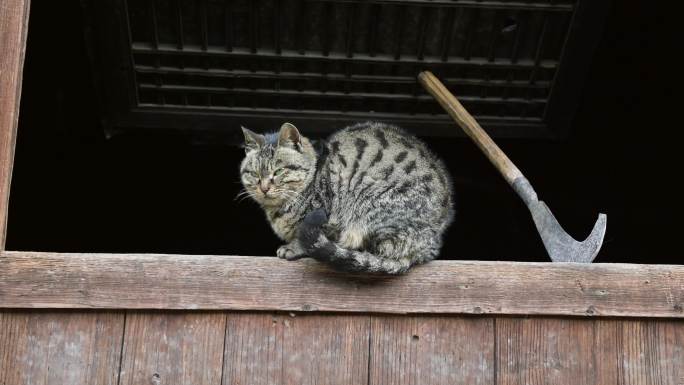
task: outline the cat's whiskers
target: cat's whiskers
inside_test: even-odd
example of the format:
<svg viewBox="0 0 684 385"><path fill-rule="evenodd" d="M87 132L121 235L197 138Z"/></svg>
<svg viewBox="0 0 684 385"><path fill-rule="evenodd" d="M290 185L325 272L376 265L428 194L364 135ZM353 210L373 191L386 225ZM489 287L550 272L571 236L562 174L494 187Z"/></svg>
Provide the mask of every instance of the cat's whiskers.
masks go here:
<svg viewBox="0 0 684 385"><path fill-rule="evenodd" d="M236 199L243 195L251 193L246 189L244 188L242 189L238 192L238 193L235 198Z"/></svg>
<svg viewBox="0 0 684 385"><path fill-rule="evenodd" d="M247 194L249 195L245 195L241 197L239 197L241 198L237 200L237 203L239 203L246 199L252 197L250 198L254 198L255 197L251 194Z"/></svg>
<svg viewBox="0 0 684 385"><path fill-rule="evenodd" d="M253 195L252 191L246 189L242 189L236 196L234 199L235 202L236 200L238 204L239 203L246 199L250 197L254 198L254 193Z"/></svg>

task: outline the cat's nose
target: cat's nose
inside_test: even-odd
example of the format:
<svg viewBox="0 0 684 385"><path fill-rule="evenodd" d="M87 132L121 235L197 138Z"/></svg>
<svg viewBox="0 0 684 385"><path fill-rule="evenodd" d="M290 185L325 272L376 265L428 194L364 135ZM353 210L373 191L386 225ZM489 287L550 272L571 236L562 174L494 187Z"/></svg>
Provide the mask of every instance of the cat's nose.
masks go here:
<svg viewBox="0 0 684 385"><path fill-rule="evenodd" d="M270 184L268 180L261 180L259 186L260 190L265 194L270 190Z"/></svg>

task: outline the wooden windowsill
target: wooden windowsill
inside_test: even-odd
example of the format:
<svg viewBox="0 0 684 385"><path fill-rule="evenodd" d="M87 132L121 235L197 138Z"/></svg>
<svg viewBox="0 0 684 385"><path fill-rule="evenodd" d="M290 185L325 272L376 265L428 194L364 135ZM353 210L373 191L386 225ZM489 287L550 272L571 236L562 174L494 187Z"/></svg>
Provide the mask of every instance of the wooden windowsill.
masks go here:
<svg viewBox="0 0 684 385"><path fill-rule="evenodd" d="M336 272L313 260L290 262L267 257L171 255L143 254L73 254L6 251L0 255L0 308L129 309L169 309L311 311L357 313L395 313L539 315L647 317L684 318L684 266L666 265L534 263L462 261L435 261L415 268L406 275L395 277L353 275Z"/></svg>

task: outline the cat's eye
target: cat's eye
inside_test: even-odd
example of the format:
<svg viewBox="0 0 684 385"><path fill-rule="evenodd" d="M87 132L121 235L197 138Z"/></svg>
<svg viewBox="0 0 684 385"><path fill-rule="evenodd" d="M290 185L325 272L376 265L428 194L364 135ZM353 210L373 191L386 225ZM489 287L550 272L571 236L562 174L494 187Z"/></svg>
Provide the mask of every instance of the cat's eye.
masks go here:
<svg viewBox="0 0 684 385"><path fill-rule="evenodd" d="M275 170L273 174L274 176L278 176L283 174L285 170L283 169L285 168L281 168L276 170Z"/></svg>

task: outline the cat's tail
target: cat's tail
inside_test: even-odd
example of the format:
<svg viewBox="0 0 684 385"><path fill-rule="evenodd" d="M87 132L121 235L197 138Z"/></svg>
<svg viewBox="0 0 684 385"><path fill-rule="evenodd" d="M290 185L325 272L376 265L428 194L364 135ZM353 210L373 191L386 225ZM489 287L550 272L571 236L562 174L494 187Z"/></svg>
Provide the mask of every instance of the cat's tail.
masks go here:
<svg viewBox="0 0 684 385"><path fill-rule="evenodd" d="M306 255L319 261L327 263L339 270L350 272L363 272L393 274L401 274L409 270L410 264L406 261L383 258L369 252L343 248L326 237L322 230L328 219L324 210L320 208L308 213L299 228L298 237L301 245L304 249Z"/></svg>

